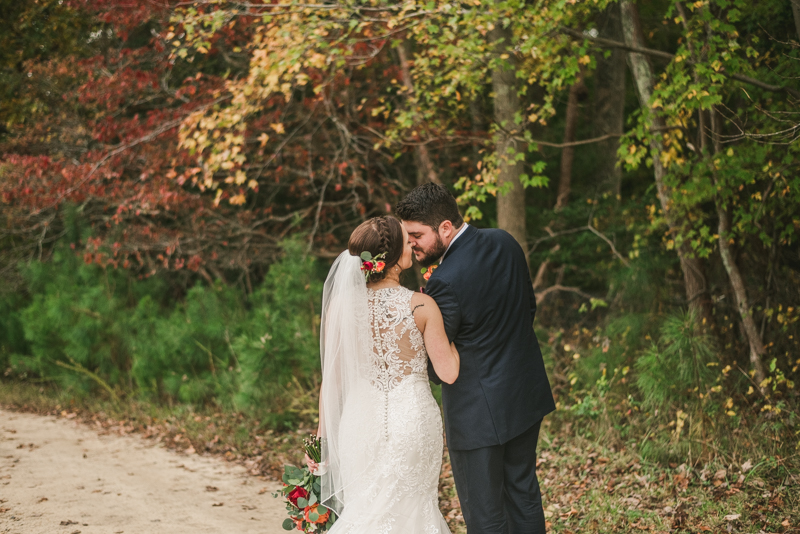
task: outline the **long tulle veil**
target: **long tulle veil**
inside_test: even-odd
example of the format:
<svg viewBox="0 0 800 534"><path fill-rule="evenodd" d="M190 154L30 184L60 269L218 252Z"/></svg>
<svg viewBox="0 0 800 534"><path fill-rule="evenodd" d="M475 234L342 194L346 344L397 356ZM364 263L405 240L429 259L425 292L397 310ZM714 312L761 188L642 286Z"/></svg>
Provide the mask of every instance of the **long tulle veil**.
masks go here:
<svg viewBox="0 0 800 534"><path fill-rule="evenodd" d="M344 473L342 467L342 452L339 446L339 438L343 416L347 405L349 422L355 417L356 424L372 424L368 421L358 421L358 391L369 385L365 371L369 362L372 341L368 316L368 301L366 283L361 268L361 259L344 250L335 261L329 273L324 286L321 322L321 354L323 378L320 396L320 435L323 439L322 462L327 465L327 471L321 475L321 503L340 514L345 504L345 491L348 480L353 480L353 470L360 471L367 466L346 466L352 472Z"/></svg>

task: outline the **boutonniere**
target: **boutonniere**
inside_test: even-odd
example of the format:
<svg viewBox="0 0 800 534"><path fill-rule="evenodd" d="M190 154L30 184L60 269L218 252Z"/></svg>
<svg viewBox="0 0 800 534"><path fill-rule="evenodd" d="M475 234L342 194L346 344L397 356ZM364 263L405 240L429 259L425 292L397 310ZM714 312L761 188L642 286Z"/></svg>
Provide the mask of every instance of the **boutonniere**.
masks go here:
<svg viewBox="0 0 800 534"><path fill-rule="evenodd" d="M423 277L426 281L429 280L432 275L434 271L438 266L439 265L432 265L427 268L428 269L424 268L420 270L423 275Z"/></svg>

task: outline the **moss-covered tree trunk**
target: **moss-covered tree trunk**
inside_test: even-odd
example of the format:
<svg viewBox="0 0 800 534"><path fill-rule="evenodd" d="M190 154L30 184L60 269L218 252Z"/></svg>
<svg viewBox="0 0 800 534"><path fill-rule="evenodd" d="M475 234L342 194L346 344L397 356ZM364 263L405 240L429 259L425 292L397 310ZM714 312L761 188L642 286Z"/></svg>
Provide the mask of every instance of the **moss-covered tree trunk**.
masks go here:
<svg viewBox="0 0 800 534"><path fill-rule="evenodd" d="M613 48L607 58L603 52L597 56L597 68L595 72L594 107L593 129L595 137L622 134L624 126L625 84L626 63L624 50ZM617 153L619 146L619 138L614 137L598 143L595 150L596 158L596 179L602 190L611 192L617 196L621 194L622 169L617 165ZM619 42L624 40L621 24L619 4L613 3L606 8L600 21L599 30L601 37Z"/></svg>
<svg viewBox="0 0 800 534"><path fill-rule="evenodd" d="M567 205L572 185L572 171L575 151L575 147L571 145L575 140L579 114L579 96L587 90L582 79L578 79L570 88L568 95L563 142L565 146L562 148L560 173L557 200L555 208L556 212L562 209Z"/></svg>
<svg viewBox="0 0 800 534"><path fill-rule="evenodd" d="M749 344L749 358L757 381L760 385L766 377L763 361L765 350L763 340L752 314L745 283L732 251L730 234L731 230L731 215L729 209L718 196L715 200L716 210L718 218L718 242L721 258L729 279L734 296L742 327ZM712 142L715 154L720 153L721 136L720 118L716 110L711 110ZM719 191L720 188L713 162L711 162L713 177Z"/></svg>
<svg viewBox="0 0 800 534"><path fill-rule="evenodd" d="M680 224L671 210L671 192L664 183L666 171L661 162L661 155L663 148L658 132L663 131L666 125L663 118L651 110L650 103L655 81L652 68L647 57L642 54L630 52L627 57L642 110L649 118L649 126L654 133L651 137L650 146L658 199L671 233L677 235ZM697 310L706 321L711 321L711 308L703 297L707 289L702 263L695 257L689 244L684 242L677 249L684 279L685 291L690 309ZM644 41L640 27L638 11L635 5L629 0L625 0L620 3L622 28L626 44L632 47L644 48Z"/></svg>
<svg viewBox="0 0 800 534"><path fill-rule="evenodd" d="M426 145L419 143L414 148L414 158L417 175L417 184L420 185L428 182L441 183L432 161L431 157ZM415 94L415 87L410 72L407 47L408 47L408 40L403 40L397 47L397 51L401 69L401 73L406 92L413 105L413 101Z"/></svg>
<svg viewBox="0 0 800 534"><path fill-rule="evenodd" d="M790 0L792 5L793 15L797 36L798 41L800 41L800 0Z"/></svg>
<svg viewBox="0 0 800 534"><path fill-rule="evenodd" d="M502 27L503 22L499 21L488 35L493 46L494 59L498 62L492 72L492 84L494 95L494 117L497 128L496 154L498 163L498 184L501 188L506 184L510 184L508 193L498 195L497 202L498 227L507 231L518 241L527 256L525 209L525 193L520 178L524 171L524 162L514 157L517 152L523 152L526 148L515 140L521 127L516 121L522 114L516 75L518 61L514 53L511 27Z"/></svg>

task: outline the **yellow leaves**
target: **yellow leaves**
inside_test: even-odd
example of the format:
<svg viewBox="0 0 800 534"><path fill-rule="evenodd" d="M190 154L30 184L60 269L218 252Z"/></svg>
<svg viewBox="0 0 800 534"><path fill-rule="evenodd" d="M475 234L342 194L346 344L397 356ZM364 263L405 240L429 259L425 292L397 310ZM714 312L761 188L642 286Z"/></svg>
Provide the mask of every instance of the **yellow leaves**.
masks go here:
<svg viewBox="0 0 800 534"><path fill-rule="evenodd" d="M201 45L197 47L197 51L203 54L207 54L209 52L207 48L206 47Z"/></svg>
<svg viewBox="0 0 800 534"><path fill-rule="evenodd" d="M265 133L263 133L257 138L260 143L260 147L264 147L268 141L269 139L269 135Z"/></svg>
<svg viewBox="0 0 800 534"><path fill-rule="evenodd" d="M732 369L733 368L729 365L726 366L726 367L722 369L721 373L725 376L729 375L728 374Z"/></svg>
<svg viewBox="0 0 800 534"><path fill-rule="evenodd" d="M277 134L281 134L285 133L284 125L281 123L271 123L270 126Z"/></svg>
<svg viewBox="0 0 800 534"><path fill-rule="evenodd" d="M258 182L255 180L250 180L248 183L248 188L253 190L257 189L258 185Z"/></svg>
<svg viewBox="0 0 800 534"><path fill-rule="evenodd" d="M539 118L538 114L534 113L532 115L531 113L528 117L529 122L534 123L539 119Z"/></svg>
<svg viewBox="0 0 800 534"><path fill-rule="evenodd" d="M673 432L673 440L677 441L681 433L684 426L685 421L688 417L688 414L679 409L676 415L676 421L674 422L675 428Z"/></svg>
<svg viewBox="0 0 800 534"><path fill-rule="evenodd" d="M247 179L246 174L241 170L237 170L235 174L235 181L236 185L242 185Z"/></svg>
<svg viewBox="0 0 800 534"><path fill-rule="evenodd" d="M324 55L317 52L313 52L307 62L308 66L320 69L324 67L327 63L327 59Z"/></svg>
<svg viewBox="0 0 800 534"><path fill-rule="evenodd" d="M591 61L591 59L589 55L585 55L578 60L581 65L588 65Z"/></svg>
<svg viewBox="0 0 800 534"><path fill-rule="evenodd" d="M233 205L241 205L245 203L246 202L245 195L243 194L238 194L233 196L229 199L229 203Z"/></svg>

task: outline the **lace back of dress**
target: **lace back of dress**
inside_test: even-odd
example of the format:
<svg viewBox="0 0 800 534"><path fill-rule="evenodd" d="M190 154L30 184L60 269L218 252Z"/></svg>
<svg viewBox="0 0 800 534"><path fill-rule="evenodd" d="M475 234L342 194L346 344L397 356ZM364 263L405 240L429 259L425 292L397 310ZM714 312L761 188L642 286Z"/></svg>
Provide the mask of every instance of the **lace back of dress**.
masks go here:
<svg viewBox="0 0 800 534"><path fill-rule="evenodd" d="M408 376L421 374L426 376L426 356L422 336L416 326L410 306L410 300L414 293L405 288L389 288L369 292L369 321L373 336L373 366L370 379L374 385L385 391L395 388Z"/></svg>

